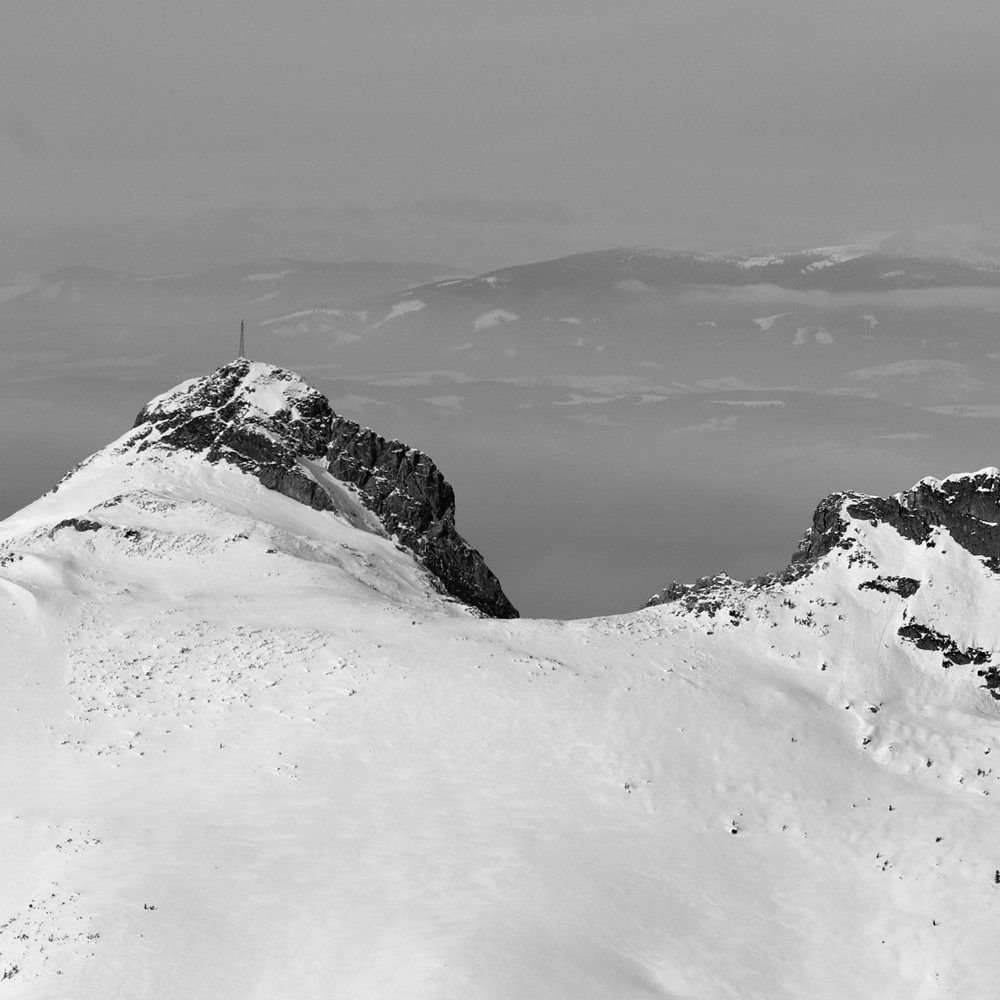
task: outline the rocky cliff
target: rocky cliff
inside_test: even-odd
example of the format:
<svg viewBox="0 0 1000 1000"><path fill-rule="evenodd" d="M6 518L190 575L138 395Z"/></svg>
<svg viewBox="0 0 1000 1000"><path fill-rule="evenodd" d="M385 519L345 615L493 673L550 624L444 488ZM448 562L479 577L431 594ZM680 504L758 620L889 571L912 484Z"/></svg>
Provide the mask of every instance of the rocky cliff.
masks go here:
<svg viewBox="0 0 1000 1000"><path fill-rule="evenodd" d="M818 504L811 524L786 570L740 583L723 574L701 578L692 584L674 583L652 597L645 606L672 605L675 613L706 618L716 627L735 626L766 614L768 599L792 610L796 626L814 627L818 607L841 607L837 621L860 611L881 634L878 658L889 645L885 640L895 634L897 646L933 653L941 668L969 667L994 700L1000 701L1000 639L981 620L992 617L1000 575L1000 471L991 467L975 473L923 479L907 491L886 498L853 493L833 493ZM813 594L804 611L795 611L804 588ZM974 558L963 558L953 550L956 545Z"/></svg>
<svg viewBox="0 0 1000 1000"><path fill-rule="evenodd" d="M388 440L336 414L325 397L292 372L240 358L201 378L190 380L151 401L139 412L135 425L141 432L132 442L137 451L165 447L202 453L207 462L227 462L256 477L263 485L319 510L338 510L338 502L309 465L356 487L361 502L377 516L386 533L394 536L415 554L449 594L493 617L510 618L519 616L479 552L469 545L455 529L455 493L428 456L397 441Z"/></svg>
<svg viewBox="0 0 1000 1000"><path fill-rule="evenodd" d="M812 563L843 542L845 517L890 525L903 537L922 544L933 544L931 536L935 528L942 527L960 545L974 555L982 556L993 571L1000 570L1000 472L992 467L970 474L953 475L941 480L928 477L915 484L910 490L885 498L849 493L832 494L817 506L812 525L792 558L793 563Z"/></svg>
<svg viewBox="0 0 1000 1000"><path fill-rule="evenodd" d="M885 498L853 492L838 492L825 497L816 508L811 525L792 556L790 565L784 571L749 582L755 584L792 580L811 571L822 558L838 548L850 550L856 541L847 530L851 520L868 522L872 526L888 524L903 538L933 548L935 529L941 528L959 545L972 554L981 557L990 570L1000 573L1000 470L990 467L974 473L953 475L941 480L931 477L924 478L908 490ZM704 577L691 584L674 582L650 598L646 607L692 598L718 589L721 582L731 585L735 582L722 574L714 577Z"/></svg>

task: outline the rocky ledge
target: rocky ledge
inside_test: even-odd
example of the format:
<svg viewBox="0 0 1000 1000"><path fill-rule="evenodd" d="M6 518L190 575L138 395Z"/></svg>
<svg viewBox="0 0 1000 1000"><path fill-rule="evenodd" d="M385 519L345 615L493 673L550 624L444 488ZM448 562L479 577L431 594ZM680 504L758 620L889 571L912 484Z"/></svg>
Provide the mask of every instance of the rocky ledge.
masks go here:
<svg viewBox="0 0 1000 1000"><path fill-rule="evenodd" d="M428 456L397 441L389 440L334 413L327 398L290 371L240 358L201 378L189 380L148 403L137 416L132 444L138 452L153 447L201 452L208 462L227 462L256 477L265 486L319 510L338 510L338 502L310 472L304 461L315 463L333 476L356 487L362 503L376 514L385 531L413 552L449 594L492 617L511 618L519 616L479 552L462 539L455 526L455 492Z"/></svg>

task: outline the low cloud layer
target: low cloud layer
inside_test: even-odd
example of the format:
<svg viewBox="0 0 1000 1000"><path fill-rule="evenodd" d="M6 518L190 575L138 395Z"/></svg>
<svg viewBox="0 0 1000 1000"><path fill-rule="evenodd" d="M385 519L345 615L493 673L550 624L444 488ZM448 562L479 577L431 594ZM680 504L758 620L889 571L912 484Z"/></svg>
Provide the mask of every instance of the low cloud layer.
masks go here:
<svg viewBox="0 0 1000 1000"><path fill-rule="evenodd" d="M849 373L846 377L863 382L876 384L888 381L915 384L925 384L948 396L955 397L967 396L982 389L983 383L974 377L968 365L936 359L910 359L857 370Z"/></svg>
<svg viewBox="0 0 1000 1000"><path fill-rule="evenodd" d="M866 242L881 253L927 256L944 256L972 260L1000 261L1000 232L991 231L976 222L943 224L916 230L907 230L891 233L878 238L869 237Z"/></svg>
<svg viewBox="0 0 1000 1000"><path fill-rule="evenodd" d="M749 307L777 305L806 310L825 310L891 308L915 310L958 308L1000 310L1000 288L982 288L968 287L901 289L876 292L833 293L821 290L802 291L787 289L771 284L757 284L748 286L701 289L683 293L681 297L690 302ZM779 317L765 317L772 320Z"/></svg>

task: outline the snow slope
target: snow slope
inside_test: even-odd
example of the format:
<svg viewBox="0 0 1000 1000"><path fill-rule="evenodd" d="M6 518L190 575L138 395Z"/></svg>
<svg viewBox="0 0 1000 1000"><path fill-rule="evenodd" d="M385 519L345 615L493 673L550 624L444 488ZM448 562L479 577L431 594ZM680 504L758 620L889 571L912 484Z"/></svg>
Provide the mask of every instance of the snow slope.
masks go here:
<svg viewBox="0 0 1000 1000"><path fill-rule="evenodd" d="M1000 899L1000 711L983 678L1000 643L1000 577L940 528L926 544L842 510L843 540L813 566L746 586L725 580L631 615L580 621L488 620L443 597L413 556L366 522L364 508L320 512L270 490L237 468L178 451L129 449L130 431L29 507L0 524L0 887L0 998L512 998L983 998L995 996ZM951 665L898 632L913 621L988 659Z"/></svg>

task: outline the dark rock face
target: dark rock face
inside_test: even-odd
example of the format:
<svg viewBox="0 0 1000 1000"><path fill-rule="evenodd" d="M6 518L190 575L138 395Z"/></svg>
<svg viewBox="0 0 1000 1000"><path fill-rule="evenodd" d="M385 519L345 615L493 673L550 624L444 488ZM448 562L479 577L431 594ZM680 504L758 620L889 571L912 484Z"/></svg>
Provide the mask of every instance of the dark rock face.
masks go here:
<svg viewBox="0 0 1000 1000"><path fill-rule="evenodd" d="M845 551L847 566L859 565L877 572L879 568L870 552L848 531L852 520L867 521L873 526L885 523L907 539L932 548L934 528L943 528L955 543L980 558L991 571L1000 573L1000 471L986 468L977 473L922 480L909 491L885 499L856 493L834 493L822 500L815 510L813 521L785 570L739 584L723 574L698 579L694 584L674 583L648 600L645 607L675 602L688 613L716 618L718 612L728 613L730 625L739 625L745 599L762 590L777 589L817 570L823 557L839 548ZM920 650L940 653L942 668L973 665L993 699L1000 701L1000 667L993 662L997 651L973 646L964 646L952 636L916 620L904 607L903 624L897 628L898 638ZM858 591L873 591L907 601L921 589L921 581L910 576L876 575L857 584ZM794 620L801 625L809 625L809 614ZM795 607L787 595L782 604Z"/></svg>
<svg viewBox="0 0 1000 1000"><path fill-rule="evenodd" d="M995 470L985 470L969 476L951 477L942 481L924 480L906 493L890 498L867 498L847 507L847 512L854 518L875 520L891 524L903 537L925 544L935 526L944 527L958 544L974 555L983 556L993 571L1000 570L1000 480Z"/></svg>
<svg viewBox="0 0 1000 1000"><path fill-rule="evenodd" d="M942 664L945 669L955 664L963 665L972 664L980 665L988 662L991 654L986 650L976 647L961 648L952 637L911 620L897 630L897 634L906 641L912 642L918 649L943 652L944 656Z"/></svg>
<svg viewBox="0 0 1000 1000"><path fill-rule="evenodd" d="M241 358L198 380L188 382L150 402L138 415L135 426L143 430L132 443L138 452L156 446L202 453L208 462L227 461L254 476L265 486L320 511L339 507L328 491L303 471L299 458L317 462L335 477L357 487L363 504L376 514L387 532L413 551L449 594L493 617L510 618L519 616L478 551L471 547L455 529L455 493L428 456L397 441L387 441L372 431L335 414L326 398L293 373Z"/></svg>
<svg viewBox="0 0 1000 1000"><path fill-rule="evenodd" d="M388 441L370 430L342 417L334 417L327 457L331 474L358 487L370 509L377 514L388 532L397 535L402 543L416 552L453 595L494 617L510 618L519 616L479 553L465 542L455 528L455 499L453 490L428 456L397 441Z"/></svg>
<svg viewBox="0 0 1000 1000"><path fill-rule="evenodd" d="M840 513L844 498L853 494L835 493L822 500L814 511L813 522L791 558L792 564L801 563L813 563L837 547L847 547L844 540L845 531L847 526Z"/></svg>
<svg viewBox="0 0 1000 1000"><path fill-rule="evenodd" d="M851 518L889 524L904 537L922 544L934 545L931 535L935 527L943 527L957 543L974 555L982 556L991 570L1000 573L1000 473L995 469L985 469L973 474L952 476L943 480L925 479L908 491L889 498L880 498L852 492L833 493L819 503L813 515L813 521L784 571L749 581L746 587L765 587L789 583L814 569L819 560L837 548L850 550L853 542L846 532ZM715 577L704 577L692 584L673 583L646 601L645 607L681 601L687 606L697 597L729 587L732 582L722 573ZM919 582L910 578L881 576L858 585L861 590L869 589L909 598L919 587ZM848 561L877 568L863 552L849 552Z"/></svg>
<svg viewBox="0 0 1000 1000"><path fill-rule="evenodd" d="M844 536L846 524L840 513L841 509L852 518L891 525L900 535L915 542L927 544L935 527L943 527L958 544L974 555L982 556L993 571L1000 572L1000 476L995 469L986 469L974 474L949 477L943 480L925 479L908 491L889 498L882 498L850 493L834 493L821 502L814 515L813 523L793 557L793 562L814 562L837 547L845 547Z"/></svg>
<svg viewBox="0 0 1000 1000"><path fill-rule="evenodd" d="M986 669L977 671L978 676L984 678L984 686L995 700L1000 700L1000 670L996 667L990 667Z"/></svg>
<svg viewBox="0 0 1000 1000"><path fill-rule="evenodd" d="M880 576L874 579L862 582L858 586L858 590L871 590L888 594L892 593L904 598L912 597L920 587L920 582L914 578L891 576Z"/></svg>
<svg viewBox="0 0 1000 1000"><path fill-rule="evenodd" d="M61 529L69 527L79 532L98 531L103 527L101 523L90 519L80 518L69 518L61 521L53 527L51 534L53 534Z"/></svg>
<svg viewBox="0 0 1000 1000"><path fill-rule="evenodd" d="M140 452L153 445L204 453L208 462L226 461L257 477L262 484L317 509L331 509L335 506L327 493L300 470L298 456L315 460L325 457L333 413L325 396L305 385L295 374L272 367L262 375L252 370L250 361L240 359L197 381L182 384L171 392L152 401L137 415L135 426L146 430L136 449ZM276 406L255 406L253 389L259 387L281 403Z"/></svg>
<svg viewBox="0 0 1000 1000"><path fill-rule="evenodd" d="M333 423L327 455L331 474L359 487L371 498L374 511L392 523L392 531L421 533L453 513L455 504L454 492L433 463L426 455L397 441L387 441L373 431L345 418L337 417Z"/></svg>

